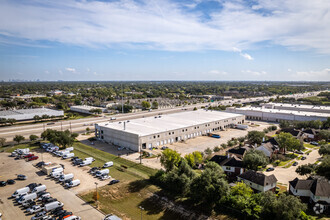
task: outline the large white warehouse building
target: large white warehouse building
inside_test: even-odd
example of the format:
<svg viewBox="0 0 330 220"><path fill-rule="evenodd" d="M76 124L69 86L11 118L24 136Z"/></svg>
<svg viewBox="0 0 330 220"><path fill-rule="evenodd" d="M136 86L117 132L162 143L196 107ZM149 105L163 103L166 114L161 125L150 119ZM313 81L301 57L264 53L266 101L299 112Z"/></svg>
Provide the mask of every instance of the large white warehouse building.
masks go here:
<svg viewBox="0 0 330 220"><path fill-rule="evenodd" d="M10 110L0 111L0 118L13 119L17 120L18 121L29 120L33 120L33 117L37 115L40 117L42 117L42 115L45 115L59 117L63 117L64 115L64 111L60 110L56 110L45 108L36 108L34 109L28 109Z"/></svg>
<svg viewBox="0 0 330 220"><path fill-rule="evenodd" d="M310 121L315 120L326 121L329 116L330 118L330 114L328 113L311 112L303 111L284 110L280 109L272 109L256 107L244 107L240 108L230 107L232 108L227 108L226 112L242 114L246 115L246 119L251 120L257 120L268 121L279 122L287 120L290 121Z"/></svg>
<svg viewBox="0 0 330 220"><path fill-rule="evenodd" d="M296 111L311 112L326 113L330 114L330 106L325 106L309 105L297 104L279 103L266 103L261 106L268 109L276 109L287 110Z"/></svg>
<svg viewBox="0 0 330 220"><path fill-rule="evenodd" d="M142 149L160 146L204 135L208 133L226 128L236 124L242 124L246 120L244 115L215 111L198 110L194 111L177 113L166 115L136 119L128 121L103 123L97 124L95 126L95 134L98 139L102 141L124 147L130 148L131 150L138 151L142 148Z"/></svg>

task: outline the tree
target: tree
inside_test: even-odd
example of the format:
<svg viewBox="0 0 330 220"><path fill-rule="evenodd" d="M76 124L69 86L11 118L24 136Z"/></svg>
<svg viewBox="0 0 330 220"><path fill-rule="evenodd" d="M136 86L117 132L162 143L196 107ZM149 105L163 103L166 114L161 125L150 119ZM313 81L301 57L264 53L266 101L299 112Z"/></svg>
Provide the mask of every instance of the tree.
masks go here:
<svg viewBox="0 0 330 220"><path fill-rule="evenodd" d="M325 155L330 155L330 144L326 144L328 145L322 145L319 150L318 149L319 154L324 156Z"/></svg>
<svg viewBox="0 0 330 220"><path fill-rule="evenodd" d="M212 150L208 147L208 148L204 150L204 153L208 156L210 156L212 154Z"/></svg>
<svg viewBox="0 0 330 220"><path fill-rule="evenodd" d="M38 136L37 135L33 135L33 134L29 136L30 141L34 141L38 139Z"/></svg>
<svg viewBox="0 0 330 220"><path fill-rule="evenodd" d="M185 155L185 157L184 157L187 162L189 166L194 167L195 167L197 163L198 164L202 162L203 161L203 157L201 153L202 152L197 151L193 152L189 154Z"/></svg>
<svg viewBox="0 0 330 220"><path fill-rule="evenodd" d="M194 203L202 206L200 207L205 207L208 209L212 210L213 207L228 195L229 191L229 187L228 183L225 179L224 173L222 169L219 165L214 162L208 162L206 165L204 170L201 175L193 179L190 189L190 197Z"/></svg>
<svg viewBox="0 0 330 220"><path fill-rule="evenodd" d="M303 165L298 166L295 172L302 176L307 175L308 175L312 174L315 170L315 165L313 164L309 164L311 163Z"/></svg>
<svg viewBox="0 0 330 220"><path fill-rule="evenodd" d="M290 122L286 121L281 121L279 125L281 129L288 128L291 126Z"/></svg>
<svg viewBox="0 0 330 220"><path fill-rule="evenodd" d="M8 120L7 118L7 123L9 123L10 125L14 125L12 124L16 123L16 119L10 118Z"/></svg>
<svg viewBox="0 0 330 220"><path fill-rule="evenodd" d="M222 149L218 146L215 146L213 149L213 152L218 152Z"/></svg>
<svg viewBox="0 0 330 220"><path fill-rule="evenodd" d="M18 144L26 139L25 138L25 137L21 135L15 135L15 138L14 136L13 141L17 142L17 144Z"/></svg>
<svg viewBox="0 0 330 220"><path fill-rule="evenodd" d="M160 160L161 163L164 168L168 171L172 170L174 167L178 167L179 164L182 158L181 157L180 153L177 152L177 151L170 149L165 149L162 153Z"/></svg>
<svg viewBox="0 0 330 220"><path fill-rule="evenodd" d="M142 108L146 109L150 109L151 105L148 101L142 101L141 105L142 107Z"/></svg>
<svg viewBox="0 0 330 220"><path fill-rule="evenodd" d="M247 140L253 145L256 144L260 145L262 143L264 136L265 138L265 134L264 132L256 131L249 131L247 136Z"/></svg>
<svg viewBox="0 0 330 220"><path fill-rule="evenodd" d="M102 109L96 108L95 109L91 109L90 111L91 113L100 114L102 113Z"/></svg>
<svg viewBox="0 0 330 220"><path fill-rule="evenodd" d="M34 122L37 122L41 119L39 115L36 115L32 118L36 121Z"/></svg>
<svg viewBox="0 0 330 220"><path fill-rule="evenodd" d="M254 194L252 189L244 183L239 181L236 185L231 188L230 193L227 198L226 204L227 203L229 203L231 207L241 211L243 213L249 217L251 217L254 219L258 219L262 209L261 205L257 204Z"/></svg>
<svg viewBox="0 0 330 220"><path fill-rule="evenodd" d="M281 133L276 136L276 141L278 142L279 146L279 148L283 150L285 155L286 149L290 150L299 149L300 147L300 141L292 136L290 133L281 132Z"/></svg>
<svg viewBox="0 0 330 220"><path fill-rule="evenodd" d="M195 107L194 106L193 111L196 111L197 109L197 107Z"/></svg>
<svg viewBox="0 0 330 220"><path fill-rule="evenodd" d="M6 138L1 137L0 139L0 143L1 147L3 147L6 141Z"/></svg>
<svg viewBox="0 0 330 220"><path fill-rule="evenodd" d="M321 163L321 164L316 167L316 172L317 174L325 177L329 180L330 180L330 156L328 155L324 156L324 157Z"/></svg>
<svg viewBox="0 0 330 220"><path fill-rule="evenodd" d="M44 119L49 119L51 117L49 115L45 114L44 115L43 114L41 118Z"/></svg>
<svg viewBox="0 0 330 220"><path fill-rule="evenodd" d="M325 129L329 129L330 127L330 117L328 117L326 121L323 122L323 128Z"/></svg>
<svg viewBox="0 0 330 220"><path fill-rule="evenodd" d="M154 109L158 109L159 104L157 103L159 102L156 101L152 102L152 108Z"/></svg>
<svg viewBox="0 0 330 220"><path fill-rule="evenodd" d="M244 165L249 169L255 170L259 170L258 169L259 166L266 167L264 166L268 165L269 161L268 157L261 151L255 150L251 150L247 152L244 157L243 160Z"/></svg>
<svg viewBox="0 0 330 220"><path fill-rule="evenodd" d="M324 139L327 143L330 139L330 131L328 130L320 130L320 131L317 136L321 139Z"/></svg>
<svg viewBox="0 0 330 220"><path fill-rule="evenodd" d="M285 194L283 193L279 194L278 197L273 193L268 191L268 192L263 193L259 193L260 197L258 201L261 206L262 206L261 217L263 219L285 220L298 219L299 219L300 216L302 212L304 212L307 208L306 204L301 203L300 199L294 196Z"/></svg>

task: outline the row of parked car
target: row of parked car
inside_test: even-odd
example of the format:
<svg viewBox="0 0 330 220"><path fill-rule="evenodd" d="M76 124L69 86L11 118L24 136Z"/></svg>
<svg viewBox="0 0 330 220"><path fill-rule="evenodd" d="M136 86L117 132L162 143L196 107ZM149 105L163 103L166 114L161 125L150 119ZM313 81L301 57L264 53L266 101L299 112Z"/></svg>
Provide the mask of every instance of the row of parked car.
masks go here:
<svg viewBox="0 0 330 220"><path fill-rule="evenodd" d="M11 153L10 157L15 157L15 160L24 159L27 161L30 161L37 160L39 157L29 152L29 148L25 148L27 149L17 149Z"/></svg>
<svg viewBox="0 0 330 220"><path fill-rule="evenodd" d="M33 220L80 220L81 218L72 214L73 213L62 209L64 204L56 199L51 197L50 193L46 191L47 189L46 185L32 183L24 187L17 190L13 193L11 197L13 198L14 202L21 206L22 209L28 214L36 214L30 219Z"/></svg>
<svg viewBox="0 0 330 220"><path fill-rule="evenodd" d="M64 168L62 167L60 167L55 169L49 174L49 177L54 179L56 181L62 184L64 187L69 188L71 188L80 185L80 180L78 179L73 180L74 176L74 173L64 174Z"/></svg>

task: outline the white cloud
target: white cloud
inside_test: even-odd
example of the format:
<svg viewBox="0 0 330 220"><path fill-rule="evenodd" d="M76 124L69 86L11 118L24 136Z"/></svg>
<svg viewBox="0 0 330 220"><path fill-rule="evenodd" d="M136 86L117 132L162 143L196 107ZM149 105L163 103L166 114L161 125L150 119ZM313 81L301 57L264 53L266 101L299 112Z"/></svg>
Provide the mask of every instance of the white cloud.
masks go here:
<svg viewBox="0 0 330 220"><path fill-rule="evenodd" d="M290 68L289 67L287 71L289 72L292 72L292 69Z"/></svg>
<svg viewBox="0 0 330 220"><path fill-rule="evenodd" d="M253 57L250 55L246 53L243 53L241 49L234 47L233 46L233 51L236 52L238 52L240 55L241 56L248 60L253 60Z"/></svg>
<svg viewBox="0 0 330 220"><path fill-rule="evenodd" d="M330 68L325 68L325 69L317 71L312 71L314 70L308 71L299 71L292 75L295 81L296 80L300 80L323 81L329 81L330 79Z"/></svg>
<svg viewBox="0 0 330 220"><path fill-rule="evenodd" d="M265 71L255 71L247 70L243 70L240 72L255 76L262 76L267 74L267 72Z"/></svg>
<svg viewBox="0 0 330 220"><path fill-rule="evenodd" d="M46 69L45 74L49 74L51 73L47 70Z"/></svg>
<svg viewBox="0 0 330 220"><path fill-rule="evenodd" d="M76 69L74 68L68 67L64 69L66 70L66 71L74 73L76 72Z"/></svg>
<svg viewBox="0 0 330 220"><path fill-rule="evenodd" d="M52 1L33 0L27 1L2 0L0 10L0 44L18 43L35 45L41 41L47 41L91 47L111 47L165 50L174 51L211 50L222 50L231 51L234 46L243 50L252 49L256 43L267 42L287 47L293 50L314 50L319 53L325 53L330 54L330 28L329 24L330 16L330 5L328 0L303 0L255 0L252 7L242 1L221 0L223 9L212 13L209 20L201 20L201 13L196 10L185 11L182 9L183 3L168 0L156 1L142 0L142 3L132 0L122 0L106 2L98 1L76 1L72 0ZM195 1L190 4L186 3L185 7L194 8L199 1ZM240 52L243 57L251 61L252 57L248 54ZM261 13L258 9L263 9Z"/></svg>
<svg viewBox="0 0 330 220"><path fill-rule="evenodd" d="M228 73L224 71L214 70L210 70L208 73L211 75L215 76L219 75L223 75L221 76L226 75L228 74Z"/></svg>

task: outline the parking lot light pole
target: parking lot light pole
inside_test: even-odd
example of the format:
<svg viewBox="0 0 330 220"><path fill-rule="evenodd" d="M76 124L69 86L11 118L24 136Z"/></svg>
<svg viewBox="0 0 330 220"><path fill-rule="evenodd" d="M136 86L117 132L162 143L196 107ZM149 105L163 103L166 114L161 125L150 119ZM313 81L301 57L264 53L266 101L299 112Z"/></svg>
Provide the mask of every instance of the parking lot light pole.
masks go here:
<svg viewBox="0 0 330 220"><path fill-rule="evenodd" d="M142 220L142 213L144 209L142 206L139 206L139 207L141 211L141 220Z"/></svg>
<svg viewBox="0 0 330 220"><path fill-rule="evenodd" d="M95 182L96 188L96 195L95 196L97 208L98 208L98 193L97 188L98 184L99 183Z"/></svg>

